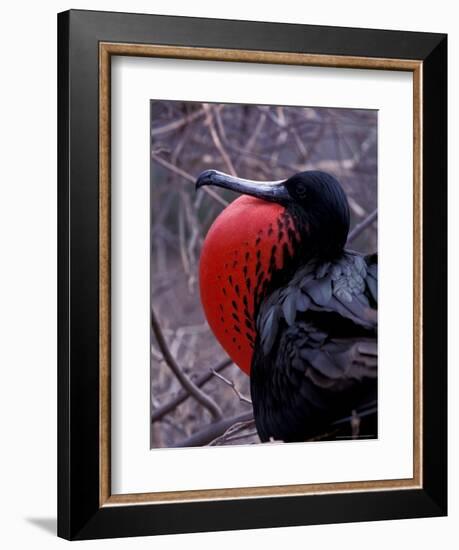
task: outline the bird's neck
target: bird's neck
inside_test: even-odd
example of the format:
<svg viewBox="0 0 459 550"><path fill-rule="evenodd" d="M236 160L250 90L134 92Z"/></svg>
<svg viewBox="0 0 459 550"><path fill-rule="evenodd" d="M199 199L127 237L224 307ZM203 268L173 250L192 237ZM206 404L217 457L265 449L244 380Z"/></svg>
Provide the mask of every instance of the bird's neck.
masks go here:
<svg viewBox="0 0 459 550"><path fill-rule="evenodd" d="M295 218L295 214L277 204L265 202L251 197L244 196L239 198L226 208L216 220L208 232L201 255L200 268L200 285L201 299L208 322L217 339L234 362L249 374L256 338L256 319L260 303L273 290L287 283L301 263L306 260L300 230L304 229Z"/></svg>
<svg viewBox="0 0 459 550"><path fill-rule="evenodd" d="M298 246L295 250L291 260L291 267L294 271L308 262L313 259L319 262L324 261L330 261L337 258L342 254L347 237L348 227L344 224L340 223L339 217L333 212L324 211L319 208L313 209L307 214L302 207L293 203L287 207L288 213L295 226L298 237ZM286 271L289 271L288 265Z"/></svg>

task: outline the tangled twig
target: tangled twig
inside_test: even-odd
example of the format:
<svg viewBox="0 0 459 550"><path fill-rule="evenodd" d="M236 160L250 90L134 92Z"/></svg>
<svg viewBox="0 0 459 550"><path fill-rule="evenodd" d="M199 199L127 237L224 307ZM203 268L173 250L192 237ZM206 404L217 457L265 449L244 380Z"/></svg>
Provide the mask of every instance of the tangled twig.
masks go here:
<svg viewBox="0 0 459 550"><path fill-rule="evenodd" d="M174 398L160 406L152 413L151 420L152 423L159 421L165 416L189 398L190 394L186 391L182 389ZM232 364L232 359L225 359L212 369L204 374L195 381L195 385L198 387L204 386L213 376L212 371L219 372Z"/></svg>
<svg viewBox="0 0 459 550"><path fill-rule="evenodd" d="M154 309L151 307L151 322L152 328L165 361L173 372L183 388L185 390L192 396L204 407L208 410L214 419L219 420L223 417L222 412L218 405L191 380L182 370L172 355L168 347L155 314Z"/></svg>
<svg viewBox="0 0 459 550"><path fill-rule="evenodd" d="M222 381L227 385L232 388L232 389L241 402L243 402L252 405L252 402L248 397L244 396L236 386L234 382L228 379L214 370L213 368L211 371L213 375Z"/></svg>
<svg viewBox="0 0 459 550"><path fill-rule="evenodd" d="M353 230L348 234L347 244L349 244L353 241L368 227L376 220L377 216L377 208L372 213L367 216L362 222L355 226Z"/></svg>
<svg viewBox="0 0 459 550"><path fill-rule="evenodd" d="M255 421L252 419L250 420L237 422L233 424L221 435L210 442L207 446L216 446L228 441L235 434L246 429L251 428L255 425Z"/></svg>

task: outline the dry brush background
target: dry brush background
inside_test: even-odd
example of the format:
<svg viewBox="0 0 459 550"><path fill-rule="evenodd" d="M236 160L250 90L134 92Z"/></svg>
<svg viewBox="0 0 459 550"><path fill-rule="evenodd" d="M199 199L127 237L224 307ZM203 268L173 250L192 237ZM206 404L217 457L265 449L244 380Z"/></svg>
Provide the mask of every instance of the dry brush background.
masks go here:
<svg viewBox="0 0 459 550"><path fill-rule="evenodd" d="M351 229L349 247L362 252L375 252L377 245L377 112L367 110L196 103L171 101L151 101L151 294L152 318L151 371L151 447L246 444L259 443L252 420L249 378L228 359L207 326L199 300L198 268L201 247L209 226L226 205L236 196L228 192L206 188L196 194L194 187L195 178L203 169L214 168L246 178L264 180L284 179L302 170L322 170L332 173L342 184L347 194L351 211Z"/></svg>

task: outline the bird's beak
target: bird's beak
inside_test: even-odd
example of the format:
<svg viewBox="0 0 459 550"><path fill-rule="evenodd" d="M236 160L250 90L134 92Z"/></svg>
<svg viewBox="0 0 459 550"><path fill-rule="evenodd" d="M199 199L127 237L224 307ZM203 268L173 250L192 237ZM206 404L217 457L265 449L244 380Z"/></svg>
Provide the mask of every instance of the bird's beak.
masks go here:
<svg viewBox="0 0 459 550"><path fill-rule="evenodd" d="M285 185L285 180L273 181L263 181L265 182L244 179L233 176L214 170L206 170L199 175L196 182L196 189L205 186L213 186L231 190L243 194L252 196L263 200L282 204L287 202L291 198Z"/></svg>

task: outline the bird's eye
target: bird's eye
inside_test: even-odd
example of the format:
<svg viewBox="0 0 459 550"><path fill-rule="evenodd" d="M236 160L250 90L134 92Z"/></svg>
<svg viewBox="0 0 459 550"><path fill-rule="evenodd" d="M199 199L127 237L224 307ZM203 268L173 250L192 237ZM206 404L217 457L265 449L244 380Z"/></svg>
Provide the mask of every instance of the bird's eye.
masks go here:
<svg viewBox="0 0 459 550"><path fill-rule="evenodd" d="M298 183L296 187L296 192L299 198L303 199L306 197L307 191L306 185L303 183Z"/></svg>

